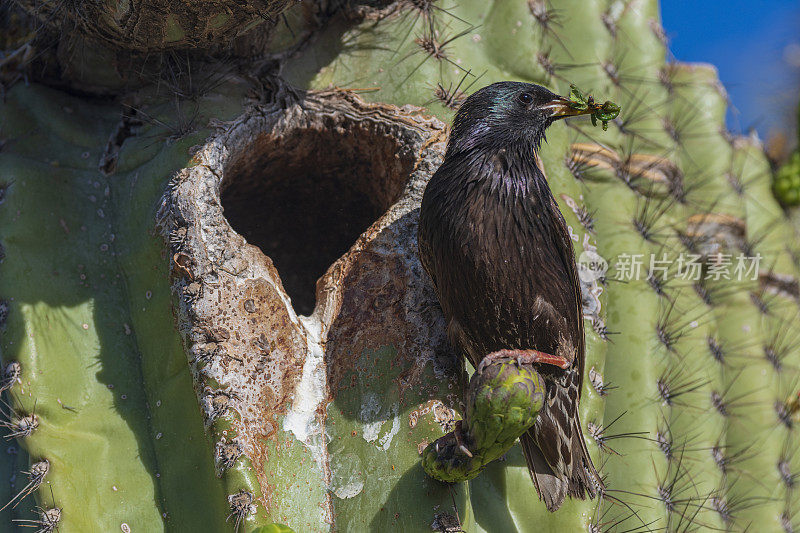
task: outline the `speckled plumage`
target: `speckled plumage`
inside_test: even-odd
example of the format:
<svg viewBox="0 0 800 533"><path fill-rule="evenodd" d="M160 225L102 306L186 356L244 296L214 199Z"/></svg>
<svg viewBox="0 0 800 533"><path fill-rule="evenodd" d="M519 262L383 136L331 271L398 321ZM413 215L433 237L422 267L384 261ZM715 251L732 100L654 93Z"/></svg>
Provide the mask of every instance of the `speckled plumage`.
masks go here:
<svg viewBox="0 0 800 533"><path fill-rule="evenodd" d="M536 365L547 382L547 399L534 427L520 439L536 489L550 511L557 510L567 495L582 498L588 493L592 498L601 483L585 447L578 412L584 360L584 339L580 288L570 235L544 176L537 164L536 150L544 138L545 129L555 120L547 106L559 97L537 85L501 81L477 91L462 104L453 125L444 162L426 186L420 213L419 240L421 262L432 279L448 324L450 342L477 367L483 356L500 349L534 349L564 357L573 363L566 371L548 365Z"/></svg>

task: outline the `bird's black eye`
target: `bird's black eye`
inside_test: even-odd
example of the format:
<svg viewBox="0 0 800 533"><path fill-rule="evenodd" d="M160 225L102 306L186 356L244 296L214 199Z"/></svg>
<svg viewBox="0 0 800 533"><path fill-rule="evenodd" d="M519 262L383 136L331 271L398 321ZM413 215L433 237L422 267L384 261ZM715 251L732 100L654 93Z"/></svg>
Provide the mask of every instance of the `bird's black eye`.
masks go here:
<svg viewBox="0 0 800 533"><path fill-rule="evenodd" d="M518 98L519 102L526 106L531 104L533 100L532 94L525 92L518 94Z"/></svg>

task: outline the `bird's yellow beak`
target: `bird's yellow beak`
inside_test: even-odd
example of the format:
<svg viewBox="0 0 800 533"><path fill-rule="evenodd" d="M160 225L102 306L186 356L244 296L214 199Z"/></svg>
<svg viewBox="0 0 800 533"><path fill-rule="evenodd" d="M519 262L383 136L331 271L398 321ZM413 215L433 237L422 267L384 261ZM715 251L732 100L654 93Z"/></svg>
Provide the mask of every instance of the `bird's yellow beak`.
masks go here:
<svg viewBox="0 0 800 533"><path fill-rule="evenodd" d="M583 104L583 106L579 103L560 96L558 96L543 106L543 109L549 110L552 117L558 118L562 118L594 113L597 109L595 106Z"/></svg>

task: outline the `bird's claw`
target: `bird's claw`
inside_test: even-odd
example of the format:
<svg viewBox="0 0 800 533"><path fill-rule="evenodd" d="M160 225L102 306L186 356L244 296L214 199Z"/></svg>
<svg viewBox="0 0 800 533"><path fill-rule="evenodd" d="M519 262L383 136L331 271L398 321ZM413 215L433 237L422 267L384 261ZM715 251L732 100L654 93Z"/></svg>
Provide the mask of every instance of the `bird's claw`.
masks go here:
<svg viewBox="0 0 800 533"><path fill-rule="evenodd" d="M458 420L455 425L453 433L455 438L458 450L472 459L473 455L469 450L464 443L462 432L462 420Z"/></svg>
<svg viewBox="0 0 800 533"><path fill-rule="evenodd" d="M505 361L515 361L518 366L526 364L546 364L558 367L562 369L569 368L572 362L563 357L546 353L536 350L505 349L493 352L485 356L481 361L476 371L481 372L489 365Z"/></svg>

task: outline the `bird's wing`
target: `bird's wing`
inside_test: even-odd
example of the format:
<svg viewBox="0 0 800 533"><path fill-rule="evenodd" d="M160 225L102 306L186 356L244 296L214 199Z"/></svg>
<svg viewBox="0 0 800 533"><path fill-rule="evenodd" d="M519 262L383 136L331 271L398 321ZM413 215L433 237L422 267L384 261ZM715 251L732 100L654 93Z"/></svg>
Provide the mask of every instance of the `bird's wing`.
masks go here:
<svg viewBox="0 0 800 533"><path fill-rule="evenodd" d="M572 242L566 222L561 214L555 199L551 198L554 212L558 214L557 234L560 246L556 247L566 270L570 278L574 296L574 323L577 329L574 341L576 348L576 356L572 366L577 372L578 399L580 398L582 387L585 358L585 344L581 286L575 260L575 254Z"/></svg>
<svg viewBox="0 0 800 533"><path fill-rule="evenodd" d="M602 483L590 458L582 432L578 410L578 403L582 388L585 348L581 290L574 257L574 252L568 228L553 198L553 212L558 213L556 234L560 245L556 247L571 280L574 293L574 317L567 317L577 331L573 330L576 352L573 364L565 376L563 385L557 388L549 387L546 406L540 413L534 428L520 438L531 476L539 494L550 511L558 509L568 494L582 499L586 493L593 497Z"/></svg>

